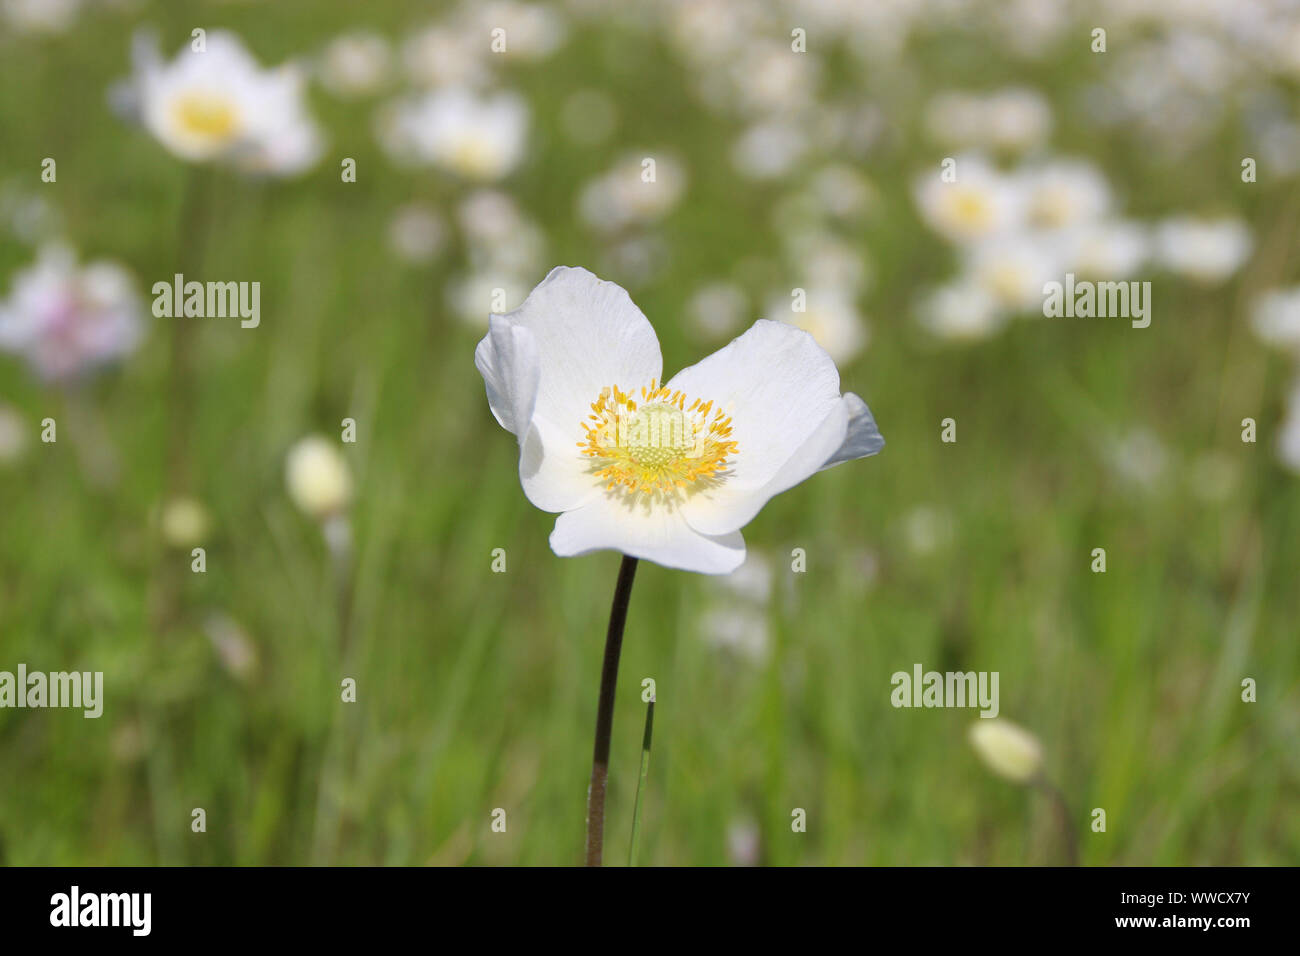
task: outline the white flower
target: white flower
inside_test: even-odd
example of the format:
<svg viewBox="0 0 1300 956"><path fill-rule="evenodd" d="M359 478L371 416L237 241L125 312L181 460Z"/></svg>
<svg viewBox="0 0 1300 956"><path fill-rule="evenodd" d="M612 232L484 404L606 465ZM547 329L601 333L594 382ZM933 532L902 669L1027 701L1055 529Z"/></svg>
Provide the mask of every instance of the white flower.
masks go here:
<svg viewBox="0 0 1300 956"><path fill-rule="evenodd" d="M748 306L748 299L743 290L736 284L724 281L713 281L696 290L686 304L686 314L694 331L706 338L719 338L734 331Z"/></svg>
<svg viewBox="0 0 1300 956"><path fill-rule="evenodd" d="M367 31L357 31L339 35L327 45L317 61L316 72L321 84L336 95L344 97L360 97L376 92L388 81L392 68L393 53L387 40L381 35Z"/></svg>
<svg viewBox="0 0 1300 956"><path fill-rule="evenodd" d="M1290 470L1300 473L1300 382L1292 390L1289 400L1286 415L1279 432L1276 449L1279 460Z"/></svg>
<svg viewBox="0 0 1300 956"><path fill-rule="evenodd" d="M1025 193L1020 184L990 166L977 156L955 158L955 181L944 181L939 170L928 172L916 181L914 189L915 199L922 217L931 228L950 241L967 242L1000 234L1019 226L1025 211Z"/></svg>
<svg viewBox="0 0 1300 956"><path fill-rule="evenodd" d="M1000 718L980 718L972 725L969 732L969 739L978 756L997 774L1015 783L1027 783L1038 777L1042 764L1042 751L1038 739L1026 730L1007 720Z"/></svg>
<svg viewBox="0 0 1300 956"><path fill-rule="evenodd" d="M770 638L767 616L762 610L736 602L721 602L710 607L700 615L698 626L706 643L719 650L727 651L756 663L764 660L769 652Z"/></svg>
<svg viewBox="0 0 1300 956"><path fill-rule="evenodd" d="M114 92L116 100L174 155L192 162L223 161L247 172L288 175L303 171L317 161L323 148L319 131L307 111L301 71L289 65L270 70L261 68L234 34L216 29L207 34L202 52L187 44L171 63L162 61L154 34L138 34L133 47L135 74Z"/></svg>
<svg viewBox="0 0 1300 956"><path fill-rule="evenodd" d="M1258 338L1267 345L1300 353L1300 285L1288 288L1273 290L1262 295L1255 303L1252 312L1252 327Z"/></svg>
<svg viewBox="0 0 1300 956"><path fill-rule="evenodd" d="M987 338L1006 324L1008 314L1000 308L993 295L987 290L968 279L934 289L922 300L917 310L918 322L938 338L955 341L971 341Z"/></svg>
<svg viewBox="0 0 1300 956"><path fill-rule="evenodd" d="M449 88L435 91L399 105L381 132L386 146L399 158L430 164L471 180L496 181L514 170L523 158L529 119L527 104L517 94L505 92L483 97L465 88Z"/></svg>
<svg viewBox="0 0 1300 956"><path fill-rule="evenodd" d="M564 41L566 31L565 24L554 11L543 5L518 3L508 0L477 0L465 7L464 42L482 42L485 49L491 49L492 31L499 29L503 31L504 48L497 55L524 60L540 60L554 53Z"/></svg>
<svg viewBox="0 0 1300 956"><path fill-rule="evenodd" d="M1059 160L1022 174L1027 195L1028 213L1032 225L1050 229L1060 229L1074 227L1100 219L1109 211L1111 197L1109 185L1104 175L1091 163L1074 160Z"/></svg>
<svg viewBox="0 0 1300 956"><path fill-rule="evenodd" d="M735 169L747 178L759 180L776 178L789 173L808 151L808 136L805 130L793 123L783 119L772 119L755 124L748 128L732 146L731 159Z"/></svg>
<svg viewBox="0 0 1300 956"><path fill-rule="evenodd" d="M1044 284L1063 275L1059 252L1054 243L1035 233L1019 233L989 239L967 247L965 258L967 274L973 283L987 292L999 306L1017 312L1041 314Z"/></svg>
<svg viewBox="0 0 1300 956"><path fill-rule="evenodd" d="M82 10L82 0L0 0L0 18L20 33L39 33L52 34L61 33L72 27Z"/></svg>
<svg viewBox="0 0 1300 956"><path fill-rule="evenodd" d="M616 232L630 225L659 221L675 207L685 189L686 181L685 169L674 156L663 154L628 154L606 173L586 185L580 193L578 203L579 214L586 223L597 230L608 233ZM647 181L646 157L655 159L653 180Z"/></svg>
<svg viewBox="0 0 1300 956"><path fill-rule="evenodd" d="M745 545L740 531L769 499L824 468L878 452L884 443L866 404L852 392L841 396L836 365L808 334L780 322L760 321L724 348L661 385L662 359L654 329L623 289L582 269L561 267L553 270L514 313L490 316L490 330L476 349L475 362L485 381L489 405L498 422L520 440L519 474L525 494L542 511L561 512L549 541L557 555L570 556L608 548L670 567L715 574L729 573L744 561Z"/></svg>
<svg viewBox="0 0 1300 956"><path fill-rule="evenodd" d="M0 349L22 354L40 377L48 381L64 381L127 356L139 346L143 332L142 306L128 274L117 264L100 261L78 269L73 251L59 244L43 247L34 265L15 274L10 298L0 301Z"/></svg>
<svg viewBox="0 0 1300 956"><path fill-rule="evenodd" d="M401 206L394 214L389 223L388 236L390 246L400 259L411 264L421 264L433 260L443 248L447 237L447 228L441 217L430 207L417 201Z"/></svg>
<svg viewBox="0 0 1300 956"><path fill-rule="evenodd" d="M1112 281L1133 275L1149 256L1151 243L1146 229L1137 223L1110 220L1086 223L1068 231L1062 237L1061 243L1069 268L1081 277Z"/></svg>
<svg viewBox="0 0 1300 956"><path fill-rule="evenodd" d="M751 552L743 565L731 574L719 576L711 579L716 585L718 590L733 599L764 607L769 603L773 587L774 569L771 560L760 552Z"/></svg>
<svg viewBox="0 0 1300 956"><path fill-rule="evenodd" d="M186 497L170 499L164 506L161 513L160 524L163 539L168 545L182 549L201 544L207 533L210 524L207 512L201 503L194 499Z"/></svg>
<svg viewBox="0 0 1300 956"><path fill-rule="evenodd" d="M1215 221L1200 220L1188 217L1179 217L1164 221L1158 227L1155 238L1157 258L1166 268L1204 283L1212 284L1223 281L1237 270L1249 256L1253 244L1251 235L1245 223L1237 219L1223 219Z"/></svg>
<svg viewBox="0 0 1300 956"><path fill-rule="evenodd" d="M427 86L479 85L488 78L487 58L490 54L489 38L483 37L481 43L474 43L453 28L440 25L425 29L413 34L403 43L401 56L407 76L415 83Z"/></svg>
<svg viewBox="0 0 1300 956"><path fill-rule="evenodd" d="M809 333L837 364L846 363L855 358L869 342L869 333L865 322L848 293L832 288L824 291L814 289L809 292L802 312L792 311L790 297L778 296L769 303L769 317L792 325Z"/></svg>
<svg viewBox="0 0 1300 956"><path fill-rule="evenodd" d="M0 404L0 465L10 464L19 460L25 452L29 443L27 424L17 410L8 405Z"/></svg>
<svg viewBox="0 0 1300 956"><path fill-rule="evenodd" d="M449 281L445 288L447 303L459 319L470 326L482 329L484 313L492 308L499 292L504 294L503 300L507 305L524 301L527 290L526 281L512 273L499 270L487 271L473 271Z"/></svg>
<svg viewBox="0 0 1300 956"><path fill-rule="evenodd" d="M352 479L347 464L335 443L321 436L311 436L301 440L289 450L286 461L286 486L292 501L305 513L314 518L325 519L337 515L346 509L352 498Z"/></svg>
<svg viewBox="0 0 1300 956"><path fill-rule="evenodd" d="M948 92L937 95L926 108L926 123L930 134L936 141L965 148L978 147L1011 151L1022 151L1045 142L1051 128L1052 114L1047 101L1039 92L1027 88L1008 88L985 95L962 92Z"/></svg>

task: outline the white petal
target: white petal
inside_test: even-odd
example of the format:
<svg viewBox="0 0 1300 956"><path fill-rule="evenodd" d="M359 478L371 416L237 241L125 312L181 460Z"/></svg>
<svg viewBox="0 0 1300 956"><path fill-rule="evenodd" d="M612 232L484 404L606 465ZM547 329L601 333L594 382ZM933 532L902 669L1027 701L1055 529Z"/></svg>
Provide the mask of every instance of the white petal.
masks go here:
<svg viewBox="0 0 1300 956"><path fill-rule="evenodd" d="M570 446L563 451L568 454L584 434L581 428L602 388L615 384L627 391L645 385L662 374L662 360L656 335L649 322L620 286L600 279L583 268L557 267L531 292L519 309L498 318L529 330L536 341L540 365L540 380L534 414L572 436Z"/></svg>
<svg viewBox="0 0 1300 956"><path fill-rule="evenodd" d="M540 372L540 360L536 342L528 328L512 325L498 315L489 318L489 331L475 349L475 364L484 379L490 409L501 426L522 440L532 417L537 395Z"/></svg>
<svg viewBox="0 0 1300 956"><path fill-rule="evenodd" d="M843 398L849 415L848 430L841 447L818 470L824 470L844 462L874 455L884 447L885 441L868 406L857 394L846 392Z"/></svg>
<svg viewBox="0 0 1300 956"><path fill-rule="evenodd" d="M641 504L628 504L611 496L600 495L578 509L560 514L550 538L551 547L558 556L573 556L599 550L614 550L667 567L708 574L727 574L739 567L745 559L745 540L737 530L720 536L709 536L698 533L687 524L681 513L660 507L648 508Z"/></svg>
<svg viewBox="0 0 1300 956"><path fill-rule="evenodd" d="M849 416L839 392L839 375L832 360L808 333L784 323L763 320L719 351L675 376L667 387L682 390L692 399L712 400L732 417L732 438L738 445L725 480L715 489L694 493L683 509L692 526L711 535L735 530L752 518L767 500L816 471L842 446Z"/></svg>
<svg viewBox="0 0 1300 956"><path fill-rule="evenodd" d="M741 528L754 518L765 504L774 496L802 482L813 474L845 444L850 415L849 404L838 398L832 410L793 453L770 480L758 488L734 486L725 481L719 489L689 497L682 510L691 526L702 533L714 535Z"/></svg>

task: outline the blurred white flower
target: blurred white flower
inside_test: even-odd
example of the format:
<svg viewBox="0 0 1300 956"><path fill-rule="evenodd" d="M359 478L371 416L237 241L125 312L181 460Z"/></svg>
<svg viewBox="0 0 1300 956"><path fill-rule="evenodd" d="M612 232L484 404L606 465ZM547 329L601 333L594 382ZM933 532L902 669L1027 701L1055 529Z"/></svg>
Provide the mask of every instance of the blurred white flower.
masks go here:
<svg viewBox="0 0 1300 956"><path fill-rule="evenodd" d="M302 73L294 66L262 69L235 34L217 29L207 34L203 52L197 52L188 42L172 62L163 62L154 33L138 33L133 44L134 75L112 92L118 106L134 117L174 155L192 162L224 161L246 172L288 175L304 171L320 157L323 147L318 129L307 111Z"/></svg>
<svg viewBox="0 0 1300 956"><path fill-rule="evenodd" d="M494 299L499 289L504 295L504 312L516 307L524 300L529 288L527 280L515 274L498 270L485 271L474 271L448 282L446 288L447 304L458 319L473 328L482 328L486 326L486 316L495 309Z"/></svg>
<svg viewBox="0 0 1300 956"><path fill-rule="evenodd" d="M1016 233L991 238L966 247L964 258L966 275L973 284L987 292L1000 307L1019 313L1041 315L1044 283L1063 277L1063 269L1059 249L1056 244L1035 233Z"/></svg>
<svg viewBox="0 0 1300 956"><path fill-rule="evenodd" d="M770 646L769 626L766 611L740 602L719 602L707 608L701 616L699 625L706 643L717 649L729 652L755 663L760 663L767 658Z"/></svg>
<svg viewBox="0 0 1300 956"><path fill-rule="evenodd" d="M732 165L745 177L758 180L777 178L788 173L797 165L807 152L809 146L807 132L791 121L784 119L772 119L758 123L748 128L734 144L731 153Z"/></svg>
<svg viewBox="0 0 1300 956"><path fill-rule="evenodd" d="M968 278L935 288L917 306L917 318L921 325L934 335L942 339L954 341L974 341L989 337L1006 324L1008 316L989 291Z"/></svg>
<svg viewBox="0 0 1300 956"><path fill-rule="evenodd" d="M774 296L768 303L767 317L807 331L837 364L844 364L855 358L869 342L869 329L848 291L832 288L807 290L804 312L793 311L789 295Z"/></svg>
<svg viewBox="0 0 1300 956"><path fill-rule="evenodd" d="M163 539L169 546L181 549L187 549L201 544L206 536L210 523L208 513L201 503L194 499L186 497L170 499L163 506L160 518L160 527Z"/></svg>
<svg viewBox="0 0 1300 956"><path fill-rule="evenodd" d="M404 205L396 210L389 222L388 237L390 246L400 260L415 265L423 264L435 259L444 246L447 238L447 227L435 210L423 203L413 202Z"/></svg>
<svg viewBox="0 0 1300 956"><path fill-rule="evenodd" d="M955 181L944 181L939 170L925 173L914 182L914 197L923 220L940 235L953 242L968 242L1001 234L1018 226L1023 220L1026 202L1025 191L1019 183L995 169L978 156L955 157Z"/></svg>
<svg viewBox="0 0 1300 956"><path fill-rule="evenodd" d="M1155 241L1156 257L1160 264L1174 272L1207 284L1219 283L1232 275L1249 257L1253 244L1249 229L1242 220L1229 218L1212 221L1186 217L1175 217L1161 222L1156 230Z"/></svg>
<svg viewBox="0 0 1300 956"><path fill-rule="evenodd" d="M720 338L730 334L739 327L749 306L748 298L742 289L733 283L722 281L715 281L702 286L694 292L686 304L686 315L693 329L705 338Z"/></svg>
<svg viewBox="0 0 1300 956"><path fill-rule="evenodd" d="M833 164L820 168L812 177L811 190L821 206L833 216L846 220L856 219L864 214L876 199L875 187L853 167L841 164Z"/></svg>
<svg viewBox="0 0 1300 956"><path fill-rule="evenodd" d="M752 818L744 817L730 823L727 830L727 848L728 856L732 864L738 866L757 866L761 859L761 833Z"/></svg>
<svg viewBox="0 0 1300 956"><path fill-rule="evenodd" d="M48 34L62 33L72 27L81 11L83 0L0 0L0 21L5 23L19 33Z"/></svg>
<svg viewBox="0 0 1300 956"><path fill-rule="evenodd" d="M352 480L350 470L336 443L322 436L310 436L301 440L290 449L286 458L286 486L290 497L298 508L311 517L322 520L338 515L349 506L352 496Z"/></svg>
<svg viewBox="0 0 1300 956"><path fill-rule="evenodd" d="M1012 782L1022 784L1032 782L1039 774L1042 767L1042 750L1038 739L1027 730L1004 718L979 718L969 729L969 740L980 759L995 773Z"/></svg>
<svg viewBox="0 0 1300 956"><path fill-rule="evenodd" d="M0 465L8 464L18 461L26 451L29 443L27 424L17 410L8 405L0 404Z"/></svg>
<svg viewBox="0 0 1300 956"><path fill-rule="evenodd" d="M1104 453L1106 462L1117 476L1132 485L1150 490L1155 490L1166 470L1168 454L1163 444L1155 433L1145 428L1139 427L1130 430L1105 445Z"/></svg>
<svg viewBox="0 0 1300 956"><path fill-rule="evenodd" d="M937 94L926 108L926 124L931 137L937 142L963 149L977 148L1014 152L1026 151L1045 142L1052 127L1052 114L1048 102L1039 92L1027 88L1013 87L983 95L959 91Z"/></svg>
<svg viewBox="0 0 1300 956"><path fill-rule="evenodd" d="M1300 354L1300 285L1287 288L1272 290L1261 295L1254 303L1251 320L1252 328L1259 339L1267 345Z"/></svg>
<svg viewBox="0 0 1300 956"><path fill-rule="evenodd" d="M1102 218L1109 211L1111 200L1110 188L1106 178L1094 164L1077 160L1057 160L1018 174L1023 178L1031 224L1040 228L1061 229L1079 226Z"/></svg>
<svg viewBox="0 0 1300 956"><path fill-rule="evenodd" d="M1292 471L1300 473L1300 383L1297 383L1292 389L1288 402L1286 415L1280 427L1276 450L1279 459L1283 465Z"/></svg>
<svg viewBox="0 0 1300 956"><path fill-rule="evenodd" d="M486 82L489 75L486 58L490 55L489 38L484 36L481 43L473 43L455 29L441 25L421 30L413 34L403 43L401 55L406 74L415 83L427 86L478 86Z"/></svg>
<svg viewBox="0 0 1300 956"><path fill-rule="evenodd" d="M804 284L812 288L828 288L841 290L845 295L852 297L862 293L867 283L868 267L864 251L825 231L794 231L786 233L785 251L795 273Z"/></svg>
<svg viewBox="0 0 1300 956"><path fill-rule="evenodd" d="M1080 277L1101 280L1117 280L1133 275L1150 256L1151 241L1147 229L1136 223L1118 220L1085 223L1065 232L1060 241L1068 268Z"/></svg>
<svg viewBox="0 0 1300 956"><path fill-rule="evenodd" d="M224 669L237 680L246 681L255 675L258 667L258 660L255 646L240 625L228 615L221 613L211 613L205 621L204 628Z"/></svg>
<svg viewBox="0 0 1300 956"><path fill-rule="evenodd" d="M515 169L524 157L529 118L527 103L517 94L509 92L481 96L465 88L448 88L437 90L399 104L381 119L380 133L384 144L395 158L410 162L431 164L470 180L491 181L503 178Z"/></svg>
<svg viewBox="0 0 1300 956"><path fill-rule="evenodd" d="M481 42L485 49L491 50L492 30L503 30L504 48L496 55L530 61L543 59L556 51L565 40L566 24L553 9L541 4L518 3L513 0L476 0L461 7L465 17L462 28L465 42Z"/></svg>
<svg viewBox="0 0 1300 956"><path fill-rule="evenodd" d="M709 585L718 592L760 607L767 605L771 597L774 575L772 561L762 552L751 551L745 563L729 574L717 576L709 579Z"/></svg>
<svg viewBox="0 0 1300 956"><path fill-rule="evenodd" d="M15 274L9 298L0 301L0 350L21 354L44 381L65 381L127 356L137 348L143 336L143 309L131 278L121 266L103 260L78 268L75 255L67 246L52 244L43 247L34 265Z"/></svg>
<svg viewBox="0 0 1300 956"><path fill-rule="evenodd" d="M646 151L626 156L607 172L587 184L579 195L578 210L581 217L592 228L608 233L616 232L630 225L650 223L660 220L676 206L686 187L686 171L680 161L672 155ZM643 161L648 158L654 159L654 180L647 181L649 167Z"/></svg>
<svg viewBox="0 0 1300 956"><path fill-rule="evenodd" d="M316 64L316 73L321 85L336 95L347 98L362 97L379 91L387 82L392 72L393 54L390 44L383 36L369 31L360 30L336 36L323 50Z"/></svg>
<svg viewBox="0 0 1300 956"><path fill-rule="evenodd" d="M903 534L907 547L917 556L922 557L930 555L947 546L953 535L953 523L950 515L945 511L933 506L922 505L913 508L903 516Z"/></svg>

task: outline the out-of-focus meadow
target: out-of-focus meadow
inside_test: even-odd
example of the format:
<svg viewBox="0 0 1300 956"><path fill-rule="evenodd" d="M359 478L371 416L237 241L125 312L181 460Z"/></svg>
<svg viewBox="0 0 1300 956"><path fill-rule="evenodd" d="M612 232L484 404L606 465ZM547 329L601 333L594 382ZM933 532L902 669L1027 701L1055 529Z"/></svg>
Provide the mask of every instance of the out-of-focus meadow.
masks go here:
<svg viewBox="0 0 1300 956"><path fill-rule="evenodd" d="M1300 294L1300 15L1290 3L857 2L419 3L0 0L0 344L0 552L0 669L104 671L104 712L0 709L0 861L11 864L571 864L580 860L600 657L618 555L560 559L547 546L554 517L533 509L518 486L516 441L492 420L472 354L493 309L514 308L554 264L581 265L626 287L658 331L668 372L693 363L763 316L804 324L839 362L843 386L866 397L889 444L879 456L834 469L775 499L745 530L751 558L730 580L640 566L628 622L614 730L606 856L621 863L630 829L647 676L659 698L640 862L656 864L1036 864L1065 862L1068 846L1052 799L995 775L967 740L975 710L893 708L891 674L925 670L1000 672L1001 714L1034 734L1087 864L1294 864L1300 862L1300 587ZM164 65L189 46L194 28L231 31L264 69L294 61L305 83L258 155L196 163L148 105L176 78L131 83L133 36L153 27ZM101 295L121 328L67 358L57 332L14 329L76 273L29 271L55 240L105 266L68 308ZM1042 283L1070 273L1151 282L1150 327L1119 318L1043 318ZM151 316L152 285L183 271L187 279L260 282L260 322ZM323 522L311 495L345 497L330 469L337 451L352 479L349 503ZM188 117L208 136L231 117L209 112ZM285 464L294 447L308 476L291 490ZM343 677L356 679L356 703L340 701ZM272 111L270 94L239 106Z"/></svg>

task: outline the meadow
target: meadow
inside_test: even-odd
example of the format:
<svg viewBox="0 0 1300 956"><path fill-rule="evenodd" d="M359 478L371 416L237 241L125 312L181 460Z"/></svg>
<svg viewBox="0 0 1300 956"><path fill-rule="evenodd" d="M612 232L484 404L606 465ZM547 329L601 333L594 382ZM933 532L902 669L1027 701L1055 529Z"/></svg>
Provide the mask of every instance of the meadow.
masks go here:
<svg viewBox="0 0 1300 956"><path fill-rule="evenodd" d="M668 374L702 359L801 289L838 284L860 344L838 360L843 388L867 399L887 443L880 455L836 467L775 498L744 531L751 558L732 580L641 564L631 601L615 713L606 861L625 863L643 724L642 679L656 682L655 738L641 832L641 865L1041 865L1067 862L1070 830L1084 865L1300 864L1299 470L1281 450L1297 362L1253 331L1259 298L1299 282L1300 191L1265 134L1300 120L1300 70L1233 61L1241 37L1212 17L1123 15L1123 4L1043 4L1031 39L987 4L927 4L876 22L870 4L638 3L618 14L587 2L545 4L560 38L491 59L491 20L523 37L521 4L158 2L80 4L67 24L43 31L0 21L0 297L51 237L123 266L135 281L145 328L138 349L92 374L56 384L0 352L0 405L13 432L0 462L0 669L103 671L104 712L0 709L0 862L11 865L214 864L572 865L580 861L601 653L619 555L558 558L547 544L555 517L532 507L520 488L517 441L493 420L473 358L499 285L513 310L554 265L583 266L625 287L657 330ZM983 145L943 142L926 118L940 93L1029 88L1050 113L1048 128L983 150L1001 172L1070 156L1105 175L1113 214L1150 227L1183 214L1234 218L1250 232L1250 254L1226 276L1201 281L1151 254L1130 275L1151 282L1151 321L1046 317L1015 305L980 334L944 335L918 317L927 293L963 269L965 250L927 219L917 182ZM152 25L169 60L198 28L233 31L262 65L311 62L304 95L324 141L318 160L295 176L269 177L178 157L112 107L109 90L132 73L132 36ZM401 156L382 136L386 104L454 82L513 91L527 104L526 148L501 176ZM891 675L924 670L998 672L1001 713L1041 742L1043 773L1066 803L993 774L967 740L975 709L893 707ZM346 564L285 487L286 454L312 433L336 443L353 481ZM151 316L151 285L180 273L199 280L260 282L261 321ZM390 44L387 71L374 90L341 97L319 75L332 39L364 28ZM645 155L680 188L658 206L603 199L589 185ZM484 64L490 78L419 77L423 48L403 46L435 24ZM204 515L196 537L166 531L167 509L183 498ZM1198 53L1181 81L1157 51L1182 42ZM1167 101L1146 102L1134 64L1151 63ZM806 58L779 80L751 54ZM1282 3L1239 14L1300 24ZM1109 26L1106 53L1089 49L1093 26ZM791 29L804 25L808 52L791 51ZM1242 158L1258 159L1257 179L1243 182Z"/></svg>

